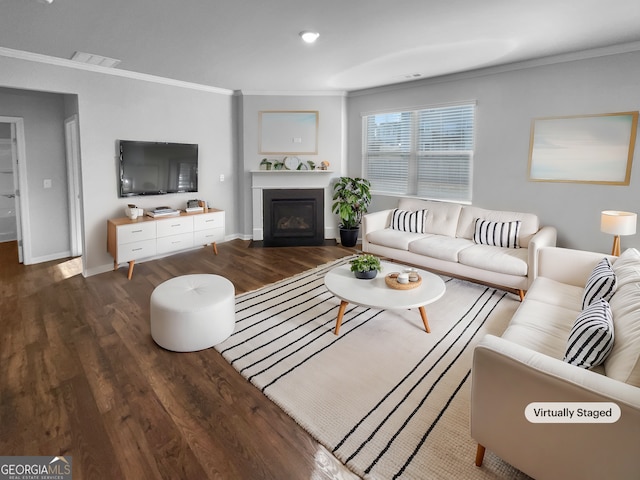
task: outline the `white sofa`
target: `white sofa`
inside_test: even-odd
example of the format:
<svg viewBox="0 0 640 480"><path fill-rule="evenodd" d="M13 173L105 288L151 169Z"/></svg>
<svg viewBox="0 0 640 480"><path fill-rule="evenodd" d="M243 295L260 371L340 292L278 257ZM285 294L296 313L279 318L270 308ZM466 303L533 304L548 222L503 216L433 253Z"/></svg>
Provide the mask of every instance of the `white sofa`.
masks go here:
<svg viewBox="0 0 640 480"><path fill-rule="evenodd" d="M535 479L596 479L637 480L640 476L640 253L634 249L627 250L618 258L597 253L557 248L544 248L539 251L538 275L501 338L487 335L474 349L471 392L471 435L479 444L475 463L481 466L485 448ZM617 283L615 292L609 302L613 318L614 346L603 364L590 370L571 365L563 361L570 330L582 308L582 297L585 285L593 269L605 256L611 260ZM533 402L611 402L620 408L621 416L616 423L546 423L530 422L525 416L525 408Z"/></svg>
<svg viewBox="0 0 640 480"><path fill-rule="evenodd" d="M364 252L382 256L447 274L519 291L521 299L533 280L536 270L537 250L542 246L556 246L556 229L550 226L540 227L538 218L535 214L482 209L478 207L449 203L406 198L400 198L397 209L404 211L428 210L423 233L412 233L391 228L392 209L370 213L363 217L362 248ZM507 248L474 243L475 222L477 218L494 222L521 221L518 237L520 248Z"/></svg>

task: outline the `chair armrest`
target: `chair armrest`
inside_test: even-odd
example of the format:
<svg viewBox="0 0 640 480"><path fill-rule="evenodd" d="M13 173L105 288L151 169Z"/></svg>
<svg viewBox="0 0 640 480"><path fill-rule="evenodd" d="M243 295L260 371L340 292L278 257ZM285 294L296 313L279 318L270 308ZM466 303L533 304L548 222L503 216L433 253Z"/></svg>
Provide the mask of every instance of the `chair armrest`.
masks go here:
<svg viewBox="0 0 640 480"><path fill-rule="evenodd" d="M587 370L581 369L498 337L487 335L474 349L471 392L471 435L477 442L529 475L540 480L547 478L633 478L640 470L640 456L637 452L637 433L640 429L640 389ZM525 416L525 407L532 402L613 402L621 408L621 417L616 423L530 423ZM597 455L585 455L585 452L597 452Z"/></svg>
<svg viewBox="0 0 640 480"><path fill-rule="evenodd" d="M528 267L529 287L537 275L538 267L537 263L538 261L538 251L544 247L555 247L557 240L557 231L555 227L551 226L543 226L533 236L529 241L528 250Z"/></svg>
<svg viewBox="0 0 640 480"><path fill-rule="evenodd" d="M362 222L363 230L363 236L370 232L383 229L388 227L390 223L390 216L393 210L389 209L375 212L369 213L363 216Z"/></svg>
<svg viewBox="0 0 640 480"><path fill-rule="evenodd" d="M613 262L617 257L596 252L578 250L555 247L544 247L538 250L537 267L537 276L543 276L562 283L580 287L584 287L593 269L603 258L607 257Z"/></svg>
<svg viewBox="0 0 640 480"><path fill-rule="evenodd" d="M391 209L387 209L367 214L362 217L362 231L361 235L362 241L362 248L363 252L369 252L369 243L367 237L368 233L387 228L390 224L391 215L393 210Z"/></svg>

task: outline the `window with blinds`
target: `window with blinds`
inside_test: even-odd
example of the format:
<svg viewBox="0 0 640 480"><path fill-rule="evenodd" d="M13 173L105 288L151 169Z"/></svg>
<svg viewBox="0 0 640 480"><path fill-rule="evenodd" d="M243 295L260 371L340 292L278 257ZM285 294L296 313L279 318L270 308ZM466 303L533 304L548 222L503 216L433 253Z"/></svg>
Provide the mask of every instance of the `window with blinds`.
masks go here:
<svg viewBox="0 0 640 480"><path fill-rule="evenodd" d="M367 115L363 117L363 161L365 176L371 181L373 192L377 193L414 196L433 199L466 202L471 202L472 168L474 141L474 124L475 104L461 105Z"/></svg>

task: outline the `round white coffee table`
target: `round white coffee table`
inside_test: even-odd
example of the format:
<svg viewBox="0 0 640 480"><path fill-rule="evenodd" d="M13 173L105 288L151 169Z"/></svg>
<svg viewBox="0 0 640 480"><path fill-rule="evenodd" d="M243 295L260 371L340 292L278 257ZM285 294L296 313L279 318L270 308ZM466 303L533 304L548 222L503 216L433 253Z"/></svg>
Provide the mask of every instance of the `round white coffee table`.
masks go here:
<svg viewBox="0 0 640 480"><path fill-rule="evenodd" d="M444 295L446 289L444 281L438 275L419 269L415 269L422 279L422 283L418 287L407 290L396 290L386 285L385 275L392 272L401 272L409 267L388 262L381 262L382 270L374 279L369 280L357 279L350 270L351 264L346 264L332 269L325 276L324 281L325 285L330 292L341 300L336 323L335 334L338 335L346 307L350 303L365 307L387 310L392 310L418 308L421 315L426 332L431 333L424 306L436 301Z"/></svg>

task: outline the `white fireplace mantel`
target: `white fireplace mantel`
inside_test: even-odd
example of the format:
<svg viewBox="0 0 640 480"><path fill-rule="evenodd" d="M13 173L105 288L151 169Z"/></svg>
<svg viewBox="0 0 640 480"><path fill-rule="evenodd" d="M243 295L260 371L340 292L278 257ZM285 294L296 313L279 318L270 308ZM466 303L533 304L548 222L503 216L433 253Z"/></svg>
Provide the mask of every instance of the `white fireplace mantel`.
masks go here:
<svg viewBox="0 0 640 480"><path fill-rule="evenodd" d="M252 234L254 242L264 240L263 223L263 189L300 189L321 188L325 190L324 201L324 209L325 239L336 238L337 234L334 217L331 212L331 202L332 196L331 181L336 172L328 170L313 170L309 171L299 170L254 170L250 172L252 176L252 219L253 229Z"/></svg>

